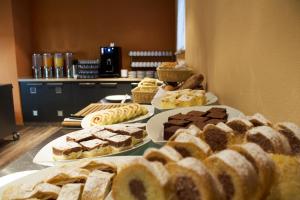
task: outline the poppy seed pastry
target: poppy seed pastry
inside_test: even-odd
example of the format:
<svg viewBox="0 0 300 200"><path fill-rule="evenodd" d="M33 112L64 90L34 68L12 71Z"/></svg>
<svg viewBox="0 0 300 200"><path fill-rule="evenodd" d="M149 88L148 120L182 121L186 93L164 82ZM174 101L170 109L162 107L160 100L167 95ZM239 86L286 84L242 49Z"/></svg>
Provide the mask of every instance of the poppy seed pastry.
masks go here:
<svg viewBox="0 0 300 200"><path fill-rule="evenodd" d="M143 156L146 159L149 161L155 161L160 162L164 165L169 162L176 162L183 158L182 157L173 147L166 145L158 149L154 148L150 148L146 150Z"/></svg>
<svg viewBox="0 0 300 200"><path fill-rule="evenodd" d="M256 172L254 168L250 162L240 154L235 151L231 150L223 150L218 153L211 156L207 158L204 162L207 167L214 176L218 179L222 186L225 194L226 200L251 200L255 199L255 195L258 188L258 177Z"/></svg>
<svg viewBox="0 0 300 200"><path fill-rule="evenodd" d="M216 125L210 124L206 125L203 130L203 137L204 141L208 144L213 151L219 151L225 149L234 135L232 132L233 132L233 130L225 124L221 122Z"/></svg>
<svg viewBox="0 0 300 200"><path fill-rule="evenodd" d="M71 141L67 141L65 142L59 143L52 146L53 158L56 160L62 160L75 159L80 157L82 153L82 149L83 150L81 145L75 142Z"/></svg>
<svg viewBox="0 0 300 200"><path fill-rule="evenodd" d="M104 172L97 170L93 170L89 175L84 186L83 192L82 193L81 200L104 200L111 188L112 180L114 174L108 173L109 172Z"/></svg>
<svg viewBox="0 0 300 200"><path fill-rule="evenodd" d="M216 199L220 200L225 199L221 186L215 178L210 174L209 170L205 167L203 163L197 159L193 158L185 158L176 163L167 163L166 167L170 175L170 178L168 182L167 199L172 200L198 200L202 199L209 200L214 200Z"/></svg>
<svg viewBox="0 0 300 200"><path fill-rule="evenodd" d="M258 126L247 131L246 136L246 141L255 143L259 145L263 150L269 153L286 154L290 154L291 152L291 148L289 144L287 139L278 132L270 127L268 126Z"/></svg>
<svg viewBox="0 0 300 200"><path fill-rule="evenodd" d="M233 129L235 134L245 134L246 132L247 131L253 127L253 125L249 120L242 118L232 118L228 120L226 124L232 129Z"/></svg>
<svg viewBox="0 0 300 200"><path fill-rule="evenodd" d="M161 163L157 162L150 162L142 158L138 158L131 162L120 170L117 175L114 179L112 189L112 196L114 200L166 200L166 186L169 178L169 174L165 168Z"/></svg>
<svg viewBox="0 0 300 200"><path fill-rule="evenodd" d="M274 179L275 167L275 165L273 161L269 156L261 147L254 143L244 143L246 144L238 145L234 145L229 148L235 151L236 151L245 157L253 166L256 170L259 178L259 186L261 189L257 191L257 193L255 199L260 200L265 199L268 195Z"/></svg>
<svg viewBox="0 0 300 200"><path fill-rule="evenodd" d="M65 184L67 185L63 185L62 189L61 189L59 194L57 200L76 200L80 199L83 184Z"/></svg>
<svg viewBox="0 0 300 200"><path fill-rule="evenodd" d="M279 133L280 133L287 138L291 147L293 155L294 154L299 154L300 152L300 129L296 124L289 122L282 122L276 124L275 127Z"/></svg>
<svg viewBox="0 0 300 200"><path fill-rule="evenodd" d="M178 133L174 139L175 140L170 141L166 144L173 147L176 151L180 153L183 158L188 157L193 157L202 160L209 156L211 154L211 150L208 144L207 144L199 138L188 133L182 132Z"/></svg>
<svg viewBox="0 0 300 200"><path fill-rule="evenodd" d="M247 117L248 119L255 127L260 126L272 126L272 123L261 114L259 113L254 114L253 116L249 116Z"/></svg>

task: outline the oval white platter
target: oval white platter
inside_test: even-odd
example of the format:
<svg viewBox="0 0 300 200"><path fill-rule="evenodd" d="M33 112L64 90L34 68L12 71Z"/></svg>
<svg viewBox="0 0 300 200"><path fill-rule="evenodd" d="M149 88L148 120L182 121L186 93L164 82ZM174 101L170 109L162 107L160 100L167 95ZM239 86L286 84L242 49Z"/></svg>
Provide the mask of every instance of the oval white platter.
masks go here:
<svg viewBox="0 0 300 200"><path fill-rule="evenodd" d="M147 108L148 112L146 115L144 115L134 118L134 119L122 122L123 123L130 123L135 122L146 119L150 117L154 114L154 107L151 105L142 105L145 106ZM98 112L91 113L84 117L82 120L81 124L82 128L87 128L91 127L91 124L90 123L92 118L96 115L99 115L97 114L104 112L102 111L96 111Z"/></svg>
<svg viewBox="0 0 300 200"><path fill-rule="evenodd" d="M162 108L160 105L161 100L163 97L165 93L166 92L160 93L163 89L162 89L158 91L157 95L155 95L155 96L151 102L152 105L156 108L160 110L169 110L171 109ZM205 96L206 96L207 103L204 105L209 105L214 104L218 101L218 97L214 95L214 94L210 92L206 92ZM174 109L176 109L175 107ZM159 93L161 94L158 94Z"/></svg>
<svg viewBox="0 0 300 200"><path fill-rule="evenodd" d="M131 100L131 96L127 95L109 95L111 96L107 96L106 95L105 100L112 102L116 102L120 103L123 99L124 100L126 101Z"/></svg>
<svg viewBox="0 0 300 200"><path fill-rule="evenodd" d="M87 160L104 157L120 155L126 153L128 153L135 150L151 141L149 135L144 138L142 142L135 145L129 149L124 150L119 152L94 157L90 158L84 158L69 160L55 160L53 159L52 148L53 145L65 142L68 134L67 134L53 140L44 146L35 156L33 160L34 163L46 166L53 166L63 164L80 160Z"/></svg>
<svg viewBox="0 0 300 200"><path fill-rule="evenodd" d="M6 187L13 186L11 185L30 184L34 184L32 185L39 183L48 177L50 173L51 173L58 169L59 166L52 166L54 167L49 167L30 174L29 172L26 176L20 177L9 183L1 186L0 189L0 199L2 199L2 195ZM132 160L137 158L141 156L113 156L115 157L110 157L94 158L93 160L105 161L109 161L113 163L118 166L124 165L125 164ZM79 161L76 161L71 163L67 163L67 165L71 165L76 166L79 164L75 164ZM107 195L106 200L112 199L111 196Z"/></svg>
<svg viewBox="0 0 300 200"><path fill-rule="evenodd" d="M166 111L158 114L148 120L146 127L146 132L147 130L148 135L152 140L154 143L161 144L165 144L167 141L163 139L163 128L164 130L163 124L168 121L168 117L179 113L183 113L184 114L191 111L202 111L204 112L214 107L224 108L227 110L228 118L229 119L235 117L241 117L245 115L240 111L231 107L222 105L215 105L213 106L197 106L193 107L179 108L171 110Z"/></svg>

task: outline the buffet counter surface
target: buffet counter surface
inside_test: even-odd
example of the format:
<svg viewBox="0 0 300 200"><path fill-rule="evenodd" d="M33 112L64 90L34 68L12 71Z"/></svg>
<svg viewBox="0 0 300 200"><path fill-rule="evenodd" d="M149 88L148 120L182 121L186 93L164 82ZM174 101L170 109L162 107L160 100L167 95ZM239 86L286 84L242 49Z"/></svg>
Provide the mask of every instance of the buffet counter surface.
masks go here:
<svg viewBox="0 0 300 200"><path fill-rule="evenodd" d="M23 77L18 79L19 82L138 82L142 80L143 79L137 78L106 78L88 79L83 79L65 78L43 78L37 79L30 77Z"/></svg>

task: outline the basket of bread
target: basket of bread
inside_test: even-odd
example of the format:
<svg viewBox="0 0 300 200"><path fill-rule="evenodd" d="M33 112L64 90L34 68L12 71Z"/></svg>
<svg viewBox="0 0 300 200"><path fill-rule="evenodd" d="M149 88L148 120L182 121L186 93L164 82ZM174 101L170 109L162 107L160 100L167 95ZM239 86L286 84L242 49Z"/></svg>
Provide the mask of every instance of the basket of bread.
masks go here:
<svg viewBox="0 0 300 200"><path fill-rule="evenodd" d="M138 85L138 87L137 87L132 90L131 89L132 94L133 102L138 103L151 103L152 100L156 93L158 89L158 83L156 79L148 78L144 78Z"/></svg>
<svg viewBox="0 0 300 200"><path fill-rule="evenodd" d="M193 73L191 69L187 67L185 63L169 62L164 62L157 68L157 72L159 80L166 82L180 82L184 81L190 77Z"/></svg>

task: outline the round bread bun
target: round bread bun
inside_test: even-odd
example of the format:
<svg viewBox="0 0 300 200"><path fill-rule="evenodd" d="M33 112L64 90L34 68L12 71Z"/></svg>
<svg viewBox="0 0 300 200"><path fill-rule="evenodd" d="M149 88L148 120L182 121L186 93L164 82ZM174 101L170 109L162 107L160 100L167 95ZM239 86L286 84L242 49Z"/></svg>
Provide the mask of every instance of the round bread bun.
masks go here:
<svg viewBox="0 0 300 200"><path fill-rule="evenodd" d="M164 90L168 91L172 91L176 89L175 87L170 85L166 85L164 88Z"/></svg>

